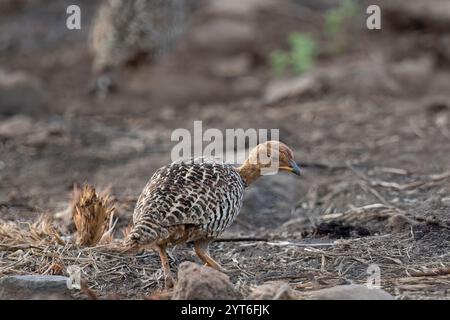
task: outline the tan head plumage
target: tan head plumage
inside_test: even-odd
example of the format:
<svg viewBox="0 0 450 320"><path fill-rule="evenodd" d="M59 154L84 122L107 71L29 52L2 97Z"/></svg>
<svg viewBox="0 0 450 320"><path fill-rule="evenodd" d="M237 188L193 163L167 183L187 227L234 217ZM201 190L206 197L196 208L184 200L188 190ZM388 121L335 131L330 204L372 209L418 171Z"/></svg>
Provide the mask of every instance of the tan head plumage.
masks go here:
<svg viewBox="0 0 450 320"><path fill-rule="evenodd" d="M260 176L264 174L273 174L279 171L279 170L292 172L297 175L300 175L300 169L294 159L293 151L286 145L282 142L271 140L258 145L250 152L249 156L242 165L238 169L239 172L248 185L256 180Z"/></svg>

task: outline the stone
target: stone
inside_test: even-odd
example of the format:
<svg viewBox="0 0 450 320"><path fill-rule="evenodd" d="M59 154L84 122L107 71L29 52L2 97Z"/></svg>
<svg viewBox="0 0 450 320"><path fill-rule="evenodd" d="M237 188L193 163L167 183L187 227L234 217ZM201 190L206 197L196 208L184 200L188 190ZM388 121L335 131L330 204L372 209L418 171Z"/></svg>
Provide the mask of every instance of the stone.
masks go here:
<svg viewBox="0 0 450 320"><path fill-rule="evenodd" d="M18 115L13 117L9 118L4 121L0 122L0 137L15 138L21 136L27 135L33 132L34 128L33 121L29 116Z"/></svg>
<svg viewBox="0 0 450 320"><path fill-rule="evenodd" d="M275 103L281 100L293 97L297 97L312 96L318 93L322 90L321 82L320 82L315 74L311 73L312 74L306 74L300 77L289 79L275 80L268 84L264 97L264 102L270 104Z"/></svg>
<svg viewBox="0 0 450 320"><path fill-rule="evenodd" d="M214 75L219 77L228 78L237 77L241 77L247 74L251 67L251 57L246 54L242 54L220 60L215 64L211 66L211 70Z"/></svg>
<svg viewBox="0 0 450 320"><path fill-rule="evenodd" d="M200 26L193 31L191 42L196 48L210 52L215 52L226 55L241 54L246 52L253 44L255 39L256 31L249 21L235 21L231 19L220 18L210 22L205 26Z"/></svg>
<svg viewBox="0 0 450 320"><path fill-rule="evenodd" d="M28 146L35 147L39 148L44 146L48 143L49 137L49 132L45 130L40 130L31 135L30 135L25 139L24 144Z"/></svg>
<svg viewBox="0 0 450 320"><path fill-rule="evenodd" d="M262 285L255 287L252 291L248 298L252 300L296 300L296 295L294 290L292 290L288 283L280 281L274 281L272 282L267 282Z"/></svg>
<svg viewBox="0 0 450 320"><path fill-rule="evenodd" d="M450 197L446 197L441 199L442 204L446 206L450 206Z"/></svg>
<svg viewBox="0 0 450 320"><path fill-rule="evenodd" d="M235 289L228 276L216 270L206 266L201 266L191 262L184 262L179 266L178 273L178 278L177 283L174 289L173 300L232 300L241 298L239 292Z"/></svg>
<svg viewBox="0 0 450 320"><path fill-rule="evenodd" d="M375 288L371 289L364 285L343 285L339 286L308 292L306 298L308 300L394 300L393 296L384 290Z"/></svg>
<svg viewBox="0 0 450 320"><path fill-rule="evenodd" d="M70 291L67 286L67 282L68 278L64 276L48 275L23 275L19 276L8 276L0 278L0 300L52 300L71 299Z"/></svg>

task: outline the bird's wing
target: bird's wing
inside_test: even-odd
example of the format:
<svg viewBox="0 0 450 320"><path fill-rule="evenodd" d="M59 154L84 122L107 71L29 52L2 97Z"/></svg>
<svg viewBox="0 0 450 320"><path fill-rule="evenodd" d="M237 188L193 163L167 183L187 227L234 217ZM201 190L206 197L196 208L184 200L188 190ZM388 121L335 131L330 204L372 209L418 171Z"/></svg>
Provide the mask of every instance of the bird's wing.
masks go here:
<svg viewBox="0 0 450 320"><path fill-rule="evenodd" d="M133 217L135 223L144 220L165 227L182 224L201 225L206 225L213 219L217 219L224 201L233 190L235 184L241 183L239 175L234 169L220 164L210 163L178 162L159 169L152 177L139 198Z"/></svg>
<svg viewBox="0 0 450 320"><path fill-rule="evenodd" d="M158 169L152 176L144 188L139 197L134 210L133 215L133 222L135 223L139 221L142 214L146 211L147 206L148 208L149 203L158 187L161 183L161 179L164 177L166 172L167 172L168 166L165 166Z"/></svg>

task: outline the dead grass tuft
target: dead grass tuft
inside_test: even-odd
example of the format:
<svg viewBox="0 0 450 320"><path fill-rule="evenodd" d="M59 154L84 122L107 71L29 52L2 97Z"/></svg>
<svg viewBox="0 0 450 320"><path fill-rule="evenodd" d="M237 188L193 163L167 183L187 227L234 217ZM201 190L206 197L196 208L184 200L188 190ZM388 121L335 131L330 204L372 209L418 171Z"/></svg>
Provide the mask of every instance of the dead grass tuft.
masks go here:
<svg viewBox="0 0 450 320"><path fill-rule="evenodd" d="M74 188L73 204L72 209L72 217L76 227L76 244L84 246L92 246L98 244L102 239L102 243L111 242L112 238L113 224L113 219L114 207L111 199L109 195L100 196L93 187L87 184L85 184L82 189Z"/></svg>
<svg viewBox="0 0 450 320"><path fill-rule="evenodd" d="M0 242L3 246L14 245L18 243L41 244L39 243L66 244L58 229L54 225L50 214L44 214L39 217L37 221L33 223L24 223L28 228L21 228L19 224L11 221L7 222L0 220Z"/></svg>

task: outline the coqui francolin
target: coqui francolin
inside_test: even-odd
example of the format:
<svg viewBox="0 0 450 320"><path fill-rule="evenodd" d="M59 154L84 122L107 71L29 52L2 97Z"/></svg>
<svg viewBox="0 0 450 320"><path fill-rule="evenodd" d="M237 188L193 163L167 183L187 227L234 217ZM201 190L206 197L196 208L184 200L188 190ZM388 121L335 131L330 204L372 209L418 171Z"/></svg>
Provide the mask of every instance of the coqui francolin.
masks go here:
<svg viewBox="0 0 450 320"><path fill-rule="evenodd" d="M283 143L276 141L268 141L258 145L250 152L248 157L240 167L235 167L229 164L203 158L192 159L188 161L176 161L157 170L143 190L137 202L133 216L133 227L123 242L127 248L152 248L159 252L160 257L165 276L166 286L171 287L173 283L166 248L170 244L178 244L193 240L196 254L205 264L220 271L226 271L208 254L208 245L233 223L241 208L243 201L244 190L275 163L277 171L287 171L299 175L301 170L295 161L292 150Z"/></svg>

